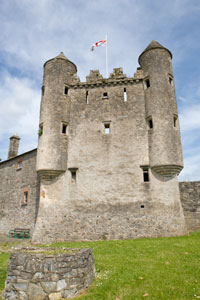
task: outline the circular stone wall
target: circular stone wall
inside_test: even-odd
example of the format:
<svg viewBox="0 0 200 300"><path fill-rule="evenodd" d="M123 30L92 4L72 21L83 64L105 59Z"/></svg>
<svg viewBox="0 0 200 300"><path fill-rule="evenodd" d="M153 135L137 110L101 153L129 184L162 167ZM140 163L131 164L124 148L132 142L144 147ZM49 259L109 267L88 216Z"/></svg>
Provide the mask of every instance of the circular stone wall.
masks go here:
<svg viewBox="0 0 200 300"><path fill-rule="evenodd" d="M4 296L6 300L58 300L62 298L70 298L82 290L88 287L95 277L95 271L94 260L92 254L91 249L80 249L58 248L19 248L21 249L16 249L11 253L9 262Z"/></svg>

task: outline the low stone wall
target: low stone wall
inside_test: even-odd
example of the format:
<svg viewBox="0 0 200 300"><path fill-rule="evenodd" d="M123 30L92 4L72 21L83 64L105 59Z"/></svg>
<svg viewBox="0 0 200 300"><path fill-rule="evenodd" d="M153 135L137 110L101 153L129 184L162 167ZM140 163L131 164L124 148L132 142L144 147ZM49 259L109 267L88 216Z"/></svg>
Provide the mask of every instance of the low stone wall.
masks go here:
<svg viewBox="0 0 200 300"><path fill-rule="evenodd" d="M92 254L91 249L45 248L23 248L19 249L15 249L11 254L8 267L5 291L4 296L6 300L58 300L62 298L70 298L90 285L95 276L94 260Z"/></svg>
<svg viewBox="0 0 200 300"><path fill-rule="evenodd" d="M194 182L179 182L179 186L180 192L181 201L185 218L188 231L192 231L199 230L200 228L200 182L198 181Z"/></svg>

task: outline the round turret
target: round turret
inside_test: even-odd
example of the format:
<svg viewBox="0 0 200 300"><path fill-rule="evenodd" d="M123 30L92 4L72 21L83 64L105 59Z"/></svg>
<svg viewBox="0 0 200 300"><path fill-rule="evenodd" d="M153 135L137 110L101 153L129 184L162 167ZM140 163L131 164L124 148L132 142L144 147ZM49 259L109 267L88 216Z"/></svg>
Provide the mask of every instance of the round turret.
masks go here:
<svg viewBox="0 0 200 300"><path fill-rule="evenodd" d="M179 173L183 167L182 152L180 137L180 133L178 121L178 116L175 91L173 77L172 65L171 63L172 55L170 51L155 41L152 41L139 57L139 62L145 74L144 83L146 118L147 125L149 132L149 152L150 166L155 172L164 177L170 177L179 174Z"/></svg>
<svg viewBox="0 0 200 300"><path fill-rule="evenodd" d="M77 71L75 64L73 63L64 56L63 51L58 56L47 61L44 65L44 74L42 90L42 98L40 112L39 139L38 145L37 164L36 168L39 175L46 176L56 176L63 172L67 169L68 145L68 128L70 121L70 112L71 100L69 94L70 86L73 81Z"/></svg>

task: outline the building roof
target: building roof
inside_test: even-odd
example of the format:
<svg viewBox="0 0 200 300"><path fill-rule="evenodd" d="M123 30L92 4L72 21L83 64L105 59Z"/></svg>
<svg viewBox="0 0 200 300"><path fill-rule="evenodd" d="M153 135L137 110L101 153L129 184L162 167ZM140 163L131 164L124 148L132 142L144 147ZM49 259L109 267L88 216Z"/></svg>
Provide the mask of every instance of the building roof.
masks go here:
<svg viewBox="0 0 200 300"><path fill-rule="evenodd" d="M154 40L151 41L151 42L144 50L140 55L138 60L140 64L140 58L144 53L153 49L164 49L169 52L169 53L172 59L172 53L166 48L156 41Z"/></svg>
<svg viewBox="0 0 200 300"><path fill-rule="evenodd" d="M59 59L67 60L69 63L73 64L76 70L77 73L77 68L75 64L67 58L64 54L64 52L59 52L61 53L57 56L51 59L47 60L44 64L44 66L45 66L47 62L54 60Z"/></svg>

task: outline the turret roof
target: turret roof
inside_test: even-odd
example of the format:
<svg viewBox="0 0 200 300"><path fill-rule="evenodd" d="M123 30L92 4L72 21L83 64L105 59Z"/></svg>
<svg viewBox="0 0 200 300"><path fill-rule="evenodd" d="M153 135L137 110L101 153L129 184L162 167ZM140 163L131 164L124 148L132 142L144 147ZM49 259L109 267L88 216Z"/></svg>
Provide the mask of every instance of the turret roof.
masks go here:
<svg viewBox="0 0 200 300"><path fill-rule="evenodd" d="M151 41L151 42L140 55L138 60L139 60L140 63L140 57L146 52L153 49L159 49L157 48L164 49L169 52L169 53L172 59L172 53L166 48L161 45L161 44L154 40Z"/></svg>
<svg viewBox="0 0 200 300"><path fill-rule="evenodd" d="M77 73L77 68L75 64L66 57L63 52L59 52L61 53L57 56L51 59L47 60L44 64L44 67L46 63L53 60L57 59L61 59L66 60L75 66L76 71Z"/></svg>

